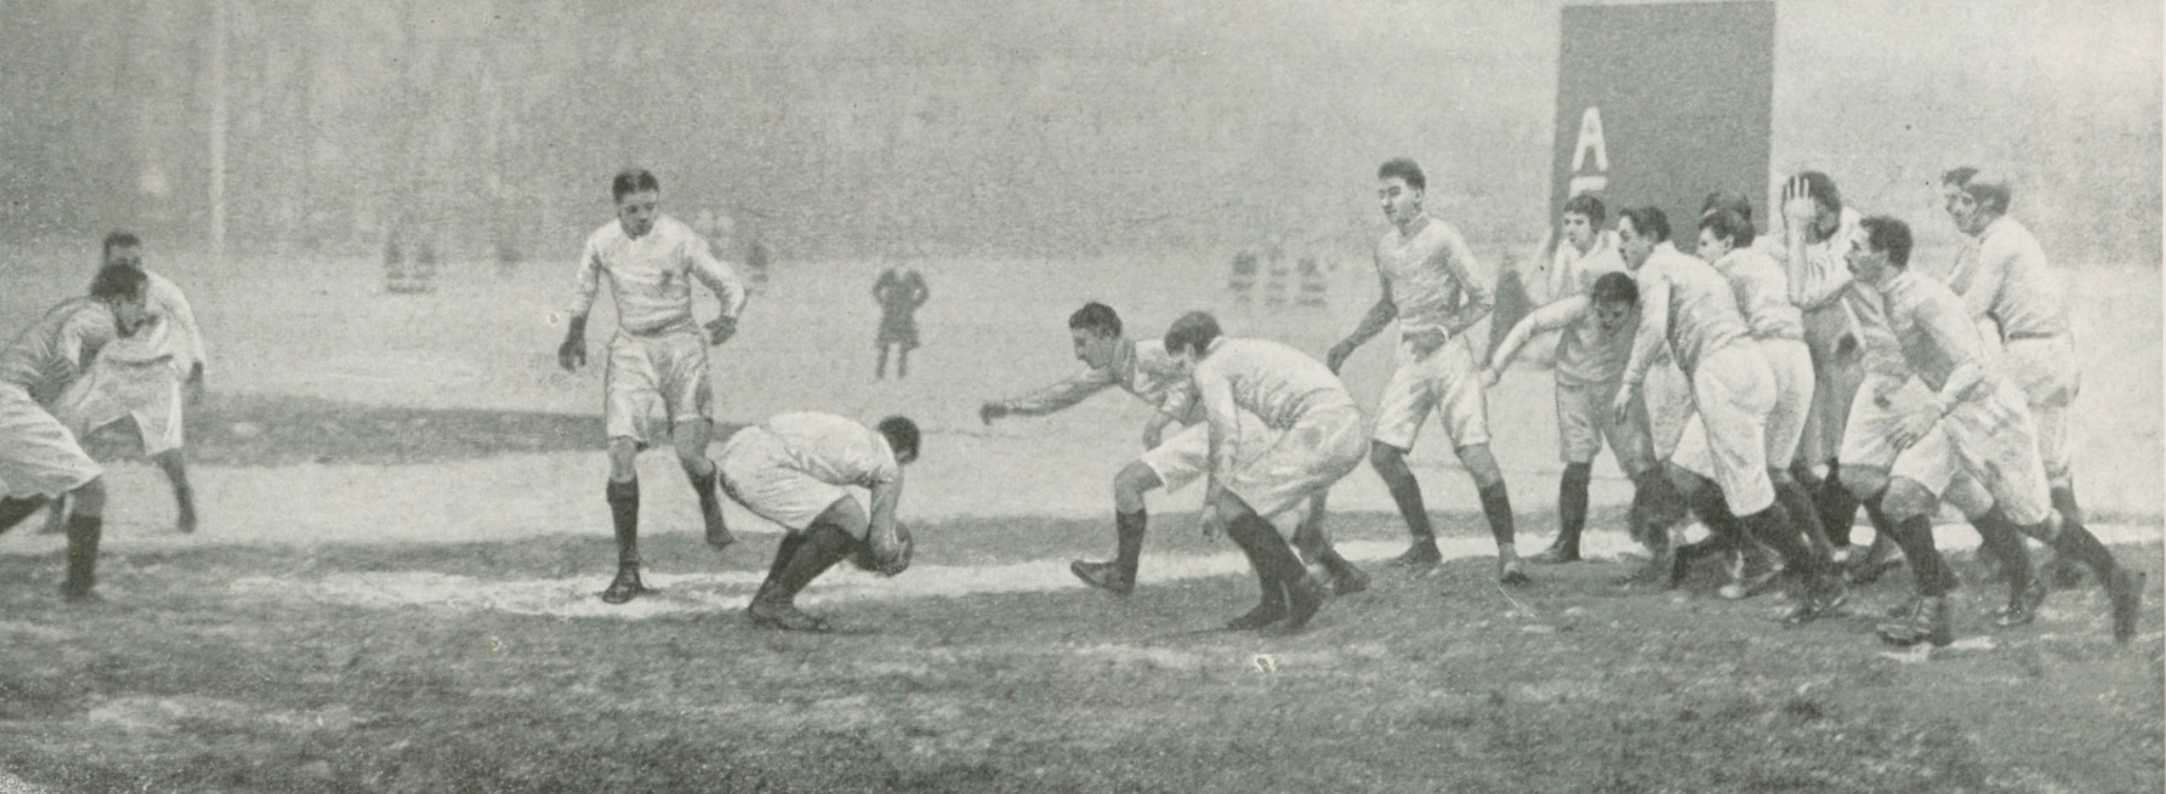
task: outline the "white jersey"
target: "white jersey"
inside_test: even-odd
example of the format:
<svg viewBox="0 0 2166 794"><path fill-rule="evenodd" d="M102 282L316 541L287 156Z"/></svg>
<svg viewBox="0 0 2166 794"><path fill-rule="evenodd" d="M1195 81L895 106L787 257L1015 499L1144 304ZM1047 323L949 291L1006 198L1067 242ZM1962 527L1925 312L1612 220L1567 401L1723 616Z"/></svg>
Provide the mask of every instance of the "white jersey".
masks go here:
<svg viewBox="0 0 2166 794"><path fill-rule="evenodd" d="M132 335L117 338L102 351L101 358L116 364L143 364L170 362L179 373L186 373L199 363L207 363L206 348L192 307L178 286L159 274L145 270L146 281L144 292L147 318Z"/></svg>
<svg viewBox="0 0 2166 794"><path fill-rule="evenodd" d="M735 318L746 301L746 293L735 271L712 256L706 241L685 224L667 216L658 217L649 232L635 239L626 235L619 220L605 224L588 238L578 267L575 295L567 311L574 316L585 316L591 310L601 275L608 275L622 330L641 336L695 328L690 281L697 278L720 298L722 315Z"/></svg>
<svg viewBox="0 0 2166 794"><path fill-rule="evenodd" d="M1994 319L2007 339L2048 338L2068 332L2070 325L2061 286L2049 269L2042 247L2025 226L2005 215L1992 221L1978 237L1967 242L1943 280L1964 301L1972 317Z"/></svg>
<svg viewBox="0 0 2166 794"><path fill-rule="evenodd" d="M899 479L900 468L885 437L875 430L844 417L813 412L775 414L760 426L777 438L787 450L796 470L831 485L872 488Z"/></svg>
<svg viewBox="0 0 2166 794"><path fill-rule="evenodd" d="M1627 384L1640 385L1653 361L1654 349L1667 340L1679 368L1688 378L1694 376L1700 362L1714 352L1751 336L1730 283L1711 266L1665 242L1657 245L1634 275L1640 290L1640 324L1622 380Z"/></svg>
<svg viewBox="0 0 2166 794"><path fill-rule="evenodd" d="M1425 330L1460 331L1488 313L1494 305L1494 296L1476 280L1474 256L1461 234L1441 220L1424 216L1421 227L1410 237L1404 237L1396 227L1385 232L1377 246L1376 265L1383 280L1389 284L1402 336Z"/></svg>
<svg viewBox="0 0 2166 794"><path fill-rule="evenodd" d="M1753 337L1757 339L1772 339L1803 340L1803 322L1801 310L1789 300L1787 277L1779 260L1763 251L1750 247L1730 251L1713 264L1714 268L1729 280L1741 311L1745 313Z"/></svg>

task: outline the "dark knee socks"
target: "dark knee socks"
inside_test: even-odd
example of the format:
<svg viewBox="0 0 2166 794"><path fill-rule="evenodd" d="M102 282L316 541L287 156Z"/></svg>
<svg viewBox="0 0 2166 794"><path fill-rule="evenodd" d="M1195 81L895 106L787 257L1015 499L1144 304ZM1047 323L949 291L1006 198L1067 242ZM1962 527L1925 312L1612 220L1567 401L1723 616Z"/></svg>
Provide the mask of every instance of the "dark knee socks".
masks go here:
<svg viewBox="0 0 2166 794"><path fill-rule="evenodd" d="M640 561L637 546L637 535L639 504L639 482L635 479L623 482L611 481L607 484L606 497L611 510L618 549L620 567L637 565Z"/></svg>
<svg viewBox="0 0 2166 794"><path fill-rule="evenodd" d="M1506 486L1502 481L1479 490L1480 501L1498 547L1508 546L1514 543L1513 517Z"/></svg>
<svg viewBox="0 0 2166 794"><path fill-rule="evenodd" d="M788 601L830 567L848 557L861 541L842 529L830 524L816 524L802 533L797 533L798 543L793 547L785 540L785 551L790 552L785 559L778 551L778 565L769 587L763 588L763 596Z"/></svg>
<svg viewBox="0 0 2166 794"><path fill-rule="evenodd" d="M1798 524L1801 531L1814 546L1816 551L1831 550L1834 545L1833 539L1820 521L1814 504L1802 485L1793 481L1778 481L1774 483L1776 498L1792 521Z"/></svg>
<svg viewBox="0 0 2166 794"><path fill-rule="evenodd" d="M1929 597L1944 596L1954 585L1954 576L1937 550L1932 535L1933 524L1930 516L1914 516L1896 523L1890 538L1900 549L1910 563L1920 594Z"/></svg>
<svg viewBox="0 0 2166 794"><path fill-rule="evenodd" d="M1146 510L1140 509L1132 513L1116 513L1117 539L1116 566L1133 584L1138 573L1141 550L1147 528L1148 518Z"/></svg>
<svg viewBox="0 0 2166 794"><path fill-rule="evenodd" d="M1558 506L1560 529L1557 545L1571 552L1577 552L1587 517L1591 474L1591 463L1574 463L1567 466L1561 479Z"/></svg>
<svg viewBox="0 0 2166 794"><path fill-rule="evenodd" d="M1307 572L1293 550L1272 526L1262 518L1251 515L1233 521L1227 533L1248 552L1268 597L1273 588L1299 581Z"/></svg>
<svg viewBox="0 0 2166 794"><path fill-rule="evenodd" d="M1755 538L1773 548L1794 568L1811 576L1825 575L1830 562L1825 556L1814 553L1779 500L1760 511L1741 518L1740 522Z"/></svg>
<svg viewBox="0 0 2166 794"><path fill-rule="evenodd" d="M2008 577L2011 597L2018 597L2032 585L2035 572L2022 529L1997 510L1991 510L1971 522L1981 537L1981 551L2000 560Z"/></svg>
<svg viewBox="0 0 2166 794"><path fill-rule="evenodd" d="M77 596L88 593L95 584L95 567L102 530L102 516L76 514L69 517L67 526L66 577L63 590L66 595Z"/></svg>
<svg viewBox="0 0 2166 794"><path fill-rule="evenodd" d="M1830 542L1837 546L1848 546L1851 542L1851 531L1861 502L1843 484L1840 478L1840 467L1837 461L1829 461L1828 476L1821 480L1814 497L1817 517ZM1885 531L1876 523L1876 531Z"/></svg>
<svg viewBox="0 0 2166 794"><path fill-rule="evenodd" d="M703 475L687 472L687 478L698 497L703 516L714 514L721 510L716 488L719 471L710 460L709 471Z"/></svg>

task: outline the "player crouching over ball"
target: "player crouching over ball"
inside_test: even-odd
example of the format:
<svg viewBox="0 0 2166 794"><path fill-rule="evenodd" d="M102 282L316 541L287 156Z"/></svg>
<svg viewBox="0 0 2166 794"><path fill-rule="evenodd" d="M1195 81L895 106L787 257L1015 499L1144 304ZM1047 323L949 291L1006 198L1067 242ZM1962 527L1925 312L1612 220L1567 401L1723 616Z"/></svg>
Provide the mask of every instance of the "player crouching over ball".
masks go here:
<svg viewBox="0 0 2166 794"><path fill-rule="evenodd" d="M903 485L902 468L917 460L920 446L918 426L903 416L888 416L871 429L844 417L819 413L783 413L736 433L722 448L718 462L722 491L745 508L787 529L768 576L746 611L756 626L789 631L826 631L827 621L803 613L793 605L795 595L834 564L848 558L861 568L893 577L908 567L914 548L912 537L894 518ZM845 489L851 485L870 489L870 513Z"/></svg>

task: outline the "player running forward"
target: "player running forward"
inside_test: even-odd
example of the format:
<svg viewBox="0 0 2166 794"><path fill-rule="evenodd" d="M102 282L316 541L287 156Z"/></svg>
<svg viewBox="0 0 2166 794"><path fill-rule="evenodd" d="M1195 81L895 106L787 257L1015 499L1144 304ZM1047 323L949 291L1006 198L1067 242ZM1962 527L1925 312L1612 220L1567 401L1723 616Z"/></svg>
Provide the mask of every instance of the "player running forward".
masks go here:
<svg viewBox="0 0 2166 794"><path fill-rule="evenodd" d="M1795 624L1832 612L1842 598L1841 581L1831 560L1805 542L1803 526L1777 501L1768 472L1766 427L1776 401L1774 379L1759 352L1727 279L1708 265L1671 246L1668 220L1657 207L1641 207L1623 211L1617 225L1621 250L1639 285L1640 321L1619 391L1611 407L1617 421L1628 421L1634 406L1632 400L1647 375L1650 355L1666 341L1678 366L1692 384L1692 393L1724 505L1755 538L1774 547L1807 577L1811 593L1787 619Z"/></svg>
<svg viewBox="0 0 2166 794"><path fill-rule="evenodd" d="M1005 415L1042 416L1068 408L1107 388L1118 387L1157 408L1143 430L1144 453L1114 476L1117 546L1115 559L1103 562L1075 560L1070 570L1086 584L1120 595L1130 595L1136 583L1142 545L1147 529L1146 493L1162 486L1174 492L1200 476L1208 464L1209 433L1185 370L1156 339L1137 341L1126 338L1119 314L1103 303L1091 302L1071 314L1068 323L1076 356L1088 369L1039 392L1020 398L982 403L979 418L987 424ZM1321 530L1322 502L1316 499L1297 530L1294 543L1310 561L1320 562L1331 574L1335 591L1343 596L1367 588L1367 576L1335 552ZM1274 437L1262 422L1246 416L1240 424L1243 448L1262 450ZM1186 425L1167 438L1168 425Z"/></svg>
<svg viewBox="0 0 2166 794"><path fill-rule="evenodd" d="M1224 338L1214 317L1205 312L1192 312L1178 319L1164 335L1163 346L1187 368L1208 425L1208 488L1199 522L1206 539L1224 532L1245 552L1261 583L1262 598L1256 609L1229 622L1228 629L1299 630L1322 608L1323 590L1269 520L1307 498L1320 505L1332 485L1359 466L1366 448L1362 415L1337 377L1305 353L1271 340ZM1241 424L1252 415L1277 435L1261 452L1244 449Z"/></svg>
<svg viewBox="0 0 2166 794"><path fill-rule="evenodd" d="M619 555L619 571L601 599L619 605L643 593L637 547L639 492L634 459L651 441L650 417L666 416L680 463L699 497L708 543L720 549L734 542L724 523L715 487L715 467L706 455L712 426L712 388L709 381L707 345L720 345L733 334L746 297L735 271L712 256L708 244L682 222L659 213L659 183L651 173L637 169L618 173L611 184L618 218L590 234L580 261L567 335L558 352L560 366L572 371L586 362L585 327L601 276L609 277L620 328L609 344L605 374L605 420L611 471L605 494L612 513ZM721 314L705 326L704 341L693 315L691 283L696 278L721 300Z"/></svg>
<svg viewBox="0 0 2166 794"><path fill-rule="evenodd" d="M2012 195L2006 178L1967 167L1947 171L1942 180L1945 210L1968 239L1942 280L1964 301L1975 321L1994 323L1989 332L2003 350L2004 371L2023 390L2038 433L2039 451L2049 482L2052 505L2066 519L2080 523L2081 515L2073 488L2070 406L2080 390L2080 370L2072 338L2072 329L2062 288L2047 262L2041 245L2023 224L2006 215Z"/></svg>
<svg viewBox="0 0 2166 794"><path fill-rule="evenodd" d="M797 610L792 600L805 586L838 561L851 557L862 567L893 577L909 565L915 543L895 517L903 486L903 468L919 459L919 428L906 417L889 416L871 429L844 417L821 413L784 413L736 432L722 448L718 464L722 490L747 509L782 526L787 531L769 573L746 611L756 626L791 631L826 631L828 623ZM870 514L848 490L851 486L870 491Z"/></svg>
<svg viewBox="0 0 2166 794"><path fill-rule="evenodd" d="M114 232L103 241L103 267L125 267L145 273L146 321L137 331L106 346L91 365L54 404L54 412L79 440L106 426L131 418L140 436L144 454L165 474L174 492L178 510L177 531L190 534L198 527L198 517L183 458L183 403L199 399L204 383L205 347L192 307L180 289L172 281L142 267L140 239L130 233ZM61 532L65 523L63 501L56 497L46 532ZM190 400L182 399L185 386Z"/></svg>
<svg viewBox="0 0 2166 794"><path fill-rule="evenodd" d="M2144 576L2119 566L2110 552L2080 522L2068 520L2053 510L2033 424L2020 387L2006 382L1989 362L1966 304L1944 285L1907 267L1912 240L1908 226L1890 217L1864 219L1852 240L1848 261L1856 281L1882 295L1888 319L1915 374L1936 394L1926 410L1906 411L1892 422L1872 427L1853 425L1850 434L1861 439L1883 439L1887 447L1901 451L1888 468L1866 465L1846 442L1845 458L1855 460L1848 484L1860 498L1878 495L1889 517L1897 521L1896 540L1917 566L1937 557L1931 546L1931 522L1938 494L1960 473L1976 479L1993 498L2000 518L2091 568L2111 598L2114 638L2126 643L2134 634ZM1893 643L1946 645L1952 640L1943 588L1952 577L1920 575L1926 598L1909 622L1882 627L1882 637Z"/></svg>
<svg viewBox="0 0 2166 794"><path fill-rule="evenodd" d="M1417 164L1404 158L1385 162L1378 171L1380 205L1394 227L1380 238L1375 255L1382 294L1355 329L1328 352L1326 364L1334 374L1357 348L1398 319L1401 335L1394 373L1382 391L1370 461L1387 485L1412 537L1411 547L1391 564L1423 568L1442 561L1420 486L1404 460L1431 411L1436 409L1461 461L1477 484L1482 506L1497 544L1499 579L1512 584L1526 583L1514 546L1512 513L1504 477L1489 449L1485 396L1479 377L1477 356L1465 333L1491 311L1495 298L1475 277L1475 260L1463 237L1449 225L1423 212L1425 177Z"/></svg>
<svg viewBox="0 0 2166 794"><path fill-rule="evenodd" d="M1491 388L1530 338L1551 331L1562 331L1555 359L1555 393L1560 453L1566 466L1560 482L1559 508L1560 534L1550 548L1534 558L1537 562L1558 563L1580 560L1579 543L1586 519L1592 462L1606 440L1619 467L1636 485L1631 517L1634 538L1646 537L1638 525L1649 518L1647 512L1665 492L1650 439L1645 408L1638 405L1621 421L1610 411L1631 347L1637 323L1637 287L1632 277L1621 271L1602 272L1589 290L1555 301L1529 314L1511 329L1480 374L1484 388Z"/></svg>
<svg viewBox="0 0 2166 794"><path fill-rule="evenodd" d="M46 409L89 366L100 351L118 338L134 334L146 319L144 273L129 267L106 267L95 277L89 298L76 297L54 307L0 351L0 493L0 533L8 530L55 497L70 495L76 507L67 520L66 574L62 590L65 599L79 601L94 598L95 567L106 493L100 468L81 448L69 429Z"/></svg>

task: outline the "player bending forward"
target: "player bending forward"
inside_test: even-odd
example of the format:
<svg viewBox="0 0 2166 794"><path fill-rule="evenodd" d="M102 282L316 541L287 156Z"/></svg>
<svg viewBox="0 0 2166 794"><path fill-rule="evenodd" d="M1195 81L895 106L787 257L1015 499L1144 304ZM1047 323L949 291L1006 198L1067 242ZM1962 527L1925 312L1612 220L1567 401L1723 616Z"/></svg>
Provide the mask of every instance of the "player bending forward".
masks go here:
<svg viewBox="0 0 2166 794"><path fill-rule="evenodd" d="M827 631L828 622L799 611L792 601L801 590L839 560L854 558L860 566L892 577L908 566L915 543L894 517L903 487L903 469L919 458L919 430L910 419L894 415L879 422L876 431L841 416L803 412L775 415L762 424L741 429L722 447L719 464L722 489L736 502L787 530L769 573L746 611L756 626L789 631ZM870 489L870 513L845 489L850 486Z"/></svg>
<svg viewBox="0 0 2166 794"><path fill-rule="evenodd" d="M83 451L65 425L45 408L74 381L101 350L117 338L133 334L145 320L144 275L138 269L107 267L95 277L89 298L73 298L51 309L0 353L0 493L0 533L8 530L54 498L68 494L76 505L67 522L66 576L61 592L70 602L93 598L97 551L102 531L102 510L106 495L100 467Z"/></svg>
<svg viewBox="0 0 2166 794"><path fill-rule="evenodd" d="M1843 598L1841 579L1828 555L1804 542L1805 530L1777 498L1768 471L1766 427L1777 402L1776 383L1754 340L1729 282L1709 265L1671 246L1668 218L1656 207L1639 207L1622 212L1617 227L1622 251L1640 286L1640 321L1620 389L1611 406L1619 422L1628 418L1634 407L1631 399L1644 381L1654 350L1667 343L1679 368L1691 382L1692 394L1724 505L1755 538L1774 547L1809 578L1811 592L1787 618L1794 624L1833 612Z"/></svg>
<svg viewBox="0 0 2166 794"><path fill-rule="evenodd" d="M1231 630L1272 628L1289 632L1303 628L1322 606L1323 590L1268 519L1309 498L1320 504L1333 484L1358 467L1368 447L1361 414L1341 382L1327 368L1296 349L1268 340L1224 338L1213 316L1194 311L1177 320L1164 336L1164 347L1188 368L1208 425L1208 488L1200 520L1204 536L1212 539L1223 531L1242 548L1261 582L1262 596L1257 608L1227 624ZM1260 454L1242 448L1244 417L1252 415L1278 434Z"/></svg>
<svg viewBox="0 0 2166 794"><path fill-rule="evenodd" d="M1053 386L1025 397L984 403L979 411L982 422L1009 415L1040 416L1063 410L1107 388L1116 386L1157 408L1143 430L1144 453L1115 475L1117 551L1111 562L1074 560L1070 571L1087 584L1120 595L1130 595L1137 580L1141 549L1148 521L1144 495L1154 489L1178 490L1201 475L1208 464L1209 433L1185 370L1159 340L1134 341L1125 337L1120 317L1111 307L1092 301L1070 315L1069 326L1076 357L1089 368ZM1314 500L1295 534L1294 544L1309 560L1321 563L1331 574L1335 591L1342 596L1367 588L1367 576L1335 552L1321 529L1323 500ZM1243 417L1241 447L1261 451L1272 439L1269 428L1253 417ZM1177 423L1187 426L1167 439L1166 428Z"/></svg>
<svg viewBox="0 0 2166 794"><path fill-rule="evenodd" d="M605 381L605 421L611 470L605 494L612 513L619 555L619 571L601 599L619 605L648 590L640 583L637 532L640 491L636 477L635 456L650 444L650 417L665 414L680 463L699 497L708 543L720 549L734 542L723 521L715 486L715 467L706 454L711 433L713 400L706 345L720 345L732 335L747 296L733 269L713 257L706 242L681 221L659 214L659 182L646 170L629 170L616 175L611 186L618 218L589 236L579 265L567 336L559 349L559 365L570 371L586 362L585 327L601 276L609 277L620 328L609 344ZM704 340L694 319L690 282L696 278L716 294L722 304L720 316L705 326Z"/></svg>
<svg viewBox="0 0 2166 794"><path fill-rule="evenodd" d="M144 273L146 321L136 332L105 347L85 373L59 398L54 411L79 440L106 426L125 420L134 421L145 455L167 476L177 502L177 531L189 534L198 528L198 517L183 458L183 388L192 400L200 399L206 362L204 341L190 303L174 282L142 267L140 239L130 233L114 232L103 240L103 267L124 267ZM47 532L60 532L65 512L56 498Z"/></svg>
<svg viewBox="0 0 2166 794"><path fill-rule="evenodd" d="M2115 641L2126 642L2134 635L2144 576L2119 566L2110 552L2086 528L2054 511L2033 425L2021 387L2006 381L1984 357L1982 343L1963 300L1938 281L1908 269L1912 233L1903 222L1886 216L1863 220L1852 241L1848 261L1856 281L1882 295L1889 322L1915 375L1936 393L1928 407L1898 414L1895 420L1880 427L1851 426L1849 433L1882 436L1890 449L1902 450L1888 469L1856 463L1846 484L1860 498L1881 497L1884 509L1899 528L1895 539L1920 570L1920 584L1932 586L1909 622L1882 627L1882 638L1901 645L1927 641L1944 646L1953 640L1943 590L1949 577L1927 573L1944 567L1934 552L1930 533L1938 495L1960 474L1976 479L1998 504L1995 508L2024 533L2089 566L2110 595Z"/></svg>

